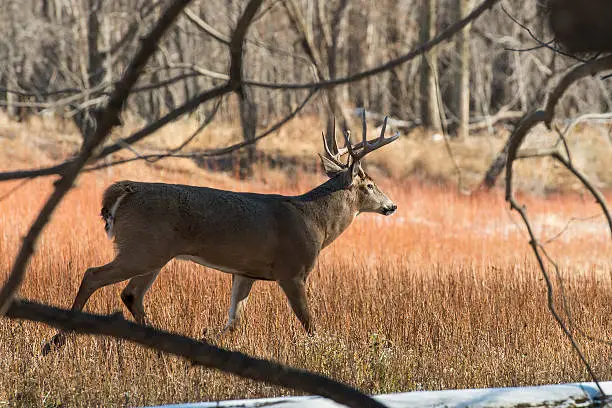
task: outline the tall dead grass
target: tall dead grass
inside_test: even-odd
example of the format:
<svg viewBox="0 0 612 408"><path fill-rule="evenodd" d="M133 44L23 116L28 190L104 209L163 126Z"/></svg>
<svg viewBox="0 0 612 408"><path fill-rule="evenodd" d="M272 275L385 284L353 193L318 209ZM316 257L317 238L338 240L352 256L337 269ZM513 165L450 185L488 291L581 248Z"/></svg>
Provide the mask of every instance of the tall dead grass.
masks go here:
<svg viewBox="0 0 612 408"><path fill-rule="evenodd" d="M545 307L545 287L516 217L508 212L500 193L467 197L442 188L383 179L379 183L400 208L395 216L360 215L345 234L324 252L308 282L308 294L318 331L313 337L306 336L274 283L256 283L240 330L219 340L219 345L326 374L371 393L432 389L521 385L587 380L587 374ZM38 324L0 320L0 404L19 406L117 406L282 395L290 391L231 377L215 371L192 367L180 359L164 356L119 340L88 336L73 338L63 350L43 358L39 354L41 345L54 331ZM299 193L313 187L323 177L305 174L289 182L281 177L268 177L249 183L238 182L224 175L190 172L137 164L81 177L79 184L64 201L38 243L21 295L69 308L86 267L105 263L112 258L112 244L106 240L99 214L101 192L112 181L123 178L178 182L242 190ZM559 262L569 302L578 324L591 335L609 340L612 330L612 248L602 217L573 222L562 237L549 244ZM166 267L144 300L152 323L162 328L198 337L208 329L222 328L229 304L230 276L189 263L173 261ZM0 203L0 280L5 278L24 233L50 190L50 180L34 180ZM577 194L524 198L543 238L555 236L571 217L583 217L598 212L594 205ZM608 345L580 340L595 371L603 378L612 378L612 350ZM114 285L96 292L88 304L87 311L106 313L123 309L118 295L123 285ZM0 184L0 196L15 184Z"/></svg>

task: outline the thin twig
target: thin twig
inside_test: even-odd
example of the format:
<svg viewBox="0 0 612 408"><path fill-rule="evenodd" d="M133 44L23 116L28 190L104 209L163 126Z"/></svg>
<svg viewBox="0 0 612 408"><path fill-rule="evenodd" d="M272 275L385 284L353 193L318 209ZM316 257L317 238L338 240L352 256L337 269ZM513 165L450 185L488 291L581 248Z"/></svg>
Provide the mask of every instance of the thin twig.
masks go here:
<svg viewBox="0 0 612 408"><path fill-rule="evenodd" d="M546 245L560 238L570 227L573 223L578 222L588 221L602 216L602 214L595 214L585 217L571 217L561 230L551 237L543 241L542 245Z"/></svg>
<svg viewBox="0 0 612 408"><path fill-rule="evenodd" d="M501 7L503 11L514 23L518 25L529 34L532 39L538 43L540 47L544 47L549 49L556 53L560 54L578 61L581 62L586 62L588 61L569 53L567 53L557 48L551 46L552 40L548 42L544 42L537 37L532 31L529 27L520 22L506 10L506 8L502 5Z"/></svg>
<svg viewBox="0 0 612 408"><path fill-rule="evenodd" d="M612 215L607 205L605 198L601 192L591 184L583 173L575 167L566 159L558 153L553 153L552 157L562 164L579 179L585 188L589 191L596 201L600 207L607 220L610 234L612 239Z"/></svg>
<svg viewBox="0 0 612 408"><path fill-rule="evenodd" d="M429 60L425 54L423 58L425 58L430 70L433 71L433 75L436 89L436 102L438 107L438 111L442 133L446 148L450 158L453 163L455 170L457 174L458 188L460 192L464 192L463 185L463 181L462 172L458 162L450 144L450 142L447 130L447 126L444 114L444 108L442 104L438 79L438 73L431 64Z"/></svg>
<svg viewBox="0 0 612 408"><path fill-rule="evenodd" d="M10 189L2 195L0 197L0 202L4 201L6 199L15 192L20 189L26 184L33 179L24 179L12 188Z"/></svg>

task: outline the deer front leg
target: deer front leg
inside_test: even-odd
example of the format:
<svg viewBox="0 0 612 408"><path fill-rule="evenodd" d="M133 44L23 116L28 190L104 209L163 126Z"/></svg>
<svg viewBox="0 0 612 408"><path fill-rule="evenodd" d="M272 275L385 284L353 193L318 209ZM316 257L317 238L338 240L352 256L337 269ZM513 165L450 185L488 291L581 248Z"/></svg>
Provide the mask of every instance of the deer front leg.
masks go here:
<svg viewBox="0 0 612 408"><path fill-rule="evenodd" d="M296 277L288 280L280 280L278 282L285 294L293 311L308 334L313 334L314 330L314 326L312 325L310 313L308 307L305 289L305 280L300 277Z"/></svg>
<svg viewBox="0 0 612 408"><path fill-rule="evenodd" d="M232 279L231 302L228 317L228 321L222 332L234 331L238 325L242 316L253 284L255 280L253 279L238 275L233 275Z"/></svg>

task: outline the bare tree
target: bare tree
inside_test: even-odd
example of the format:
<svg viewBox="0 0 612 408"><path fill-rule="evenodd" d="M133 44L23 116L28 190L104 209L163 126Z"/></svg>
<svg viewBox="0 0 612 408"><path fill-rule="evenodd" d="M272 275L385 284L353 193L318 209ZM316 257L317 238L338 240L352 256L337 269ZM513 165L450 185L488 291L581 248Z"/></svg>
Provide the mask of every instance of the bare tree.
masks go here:
<svg viewBox="0 0 612 408"><path fill-rule="evenodd" d="M423 55L421 61L420 84L420 107L422 124L434 130L441 130L439 105L438 102L438 90L436 77L437 73L437 50L433 49L428 53ZM427 42L433 37L436 30L437 4L437 0L421 0L420 15L421 26L419 39L423 43Z"/></svg>
<svg viewBox="0 0 612 408"><path fill-rule="evenodd" d="M458 65L457 63L456 85L454 106L457 117L456 132L457 137L464 138L468 136L469 132L470 102L470 51L469 47L470 35L470 25L468 25L461 30L458 36L457 41ZM467 14L470 7L471 0L459 0L457 3L457 11L460 20Z"/></svg>

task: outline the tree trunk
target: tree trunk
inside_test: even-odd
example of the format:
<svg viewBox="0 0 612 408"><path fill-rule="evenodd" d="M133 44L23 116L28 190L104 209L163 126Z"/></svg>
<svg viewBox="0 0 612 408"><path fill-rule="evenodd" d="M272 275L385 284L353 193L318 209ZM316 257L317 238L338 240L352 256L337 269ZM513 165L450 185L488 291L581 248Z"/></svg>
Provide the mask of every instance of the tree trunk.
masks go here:
<svg viewBox="0 0 612 408"><path fill-rule="evenodd" d="M456 101L456 112L458 120L456 131L456 136L460 138L467 137L469 133L470 97L470 91L469 87L470 83L469 50L469 33L471 25L467 25L458 35L457 47L459 59L456 84L457 88L455 93ZM469 11L471 0L458 0L458 19L463 19Z"/></svg>
<svg viewBox="0 0 612 408"><path fill-rule="evenodd" d="M86 55L81 55L81 62L82 83L85 88L89 89L102 83L106 76L106 68L104 55L100 52L98 41L101 33L99 16L101 7L101 0L87 0L84 7L78 7L80 14L82 34L86 36L83 47L80 50ZM82 136L85 142L96 130L99 113L99 105L84 108L74 115L73 119Z"/></svg>
<svg viewBox="0 0 612 408"><path fill-rule="evenodd" d="M420 100L421 120L423 125L434 130L441 130L439 105L438 102L438 90L436 78L437 72L437 50L434 48L422 57L421 62L420 85ZM420 18L421 22L420 38L420 43L422 44L428 41L435 35L437 10L436 9L436 0L421 0L421 14Z"/></svg>
<svg viewBox="0 0 612 408"><path fill-rule="evenodd" d="M243 137L245 141L251 141L255 139L256 135L258 118L257 113L257 105L254 100L251 90L243 86L242 91L239 95L240 120L243 133ZM255 142L246 147L247 152L246 157L241 157L240 161L239 176L241 178L246 178L251 176L253 171L252 167L255 160L256 148Z"/></svg>

